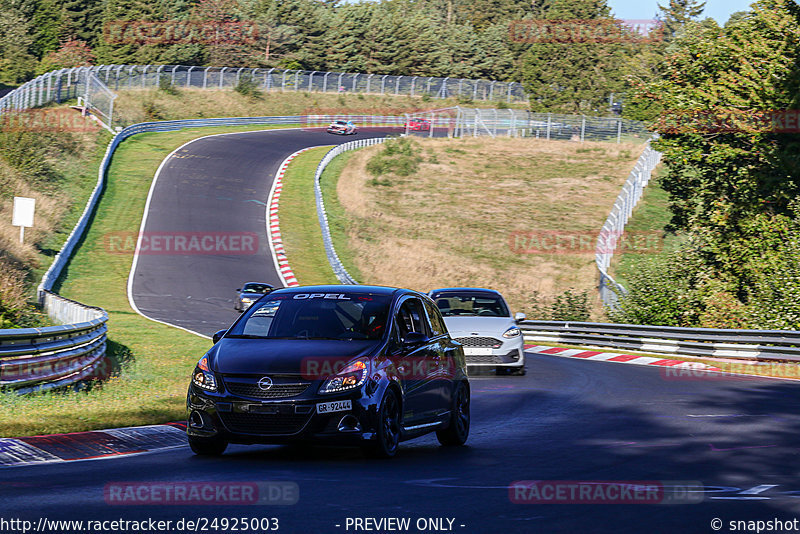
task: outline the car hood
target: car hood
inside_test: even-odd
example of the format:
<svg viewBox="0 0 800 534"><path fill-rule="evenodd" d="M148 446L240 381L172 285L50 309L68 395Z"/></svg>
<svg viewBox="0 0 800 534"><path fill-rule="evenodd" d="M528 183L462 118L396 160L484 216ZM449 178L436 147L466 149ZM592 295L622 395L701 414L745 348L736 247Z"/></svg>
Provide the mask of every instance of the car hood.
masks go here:
<svg viewBox="0 0 800 534"><path fill-rule="evenodd" d="M309 370L318 369L320 373L331 368L338 370L352 358L371 354L379 345L378 341L311 340L249 339L223 338L209 352L212 369L223 374L308 374ZM339 363L335 367L331 362Z"/></svg>
<svg viewBox="0 0 800 534"><path fill-rule="evenodd" d="M487 317L465 316L454 316L452 317L445 317L444 320L451 337L462 337L474 334L496 337L500 336L509 328L517 325L512 317Z"/></svg>

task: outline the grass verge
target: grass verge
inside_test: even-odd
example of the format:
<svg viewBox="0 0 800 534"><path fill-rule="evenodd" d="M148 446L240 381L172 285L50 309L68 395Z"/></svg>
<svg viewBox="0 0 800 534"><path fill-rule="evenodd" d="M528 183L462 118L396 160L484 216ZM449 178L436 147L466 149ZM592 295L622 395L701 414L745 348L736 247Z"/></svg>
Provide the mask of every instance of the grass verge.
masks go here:
<svg viewBox="0 0 800 534"><path fill-rule="evenodd" d="M0 394L0 436L11 436L80 431L114 427L152 424L183 419L188 377L195 363L209 347L209 341L192 334L145 319L130 308L125 287L133 256L108 253L103 238L110 232L138 232L149 187L158 165L174 149L192 139L212 134L266 129L261 127L224 127L189 129L176 132L141 134L127 140L116 150L109 172L107 186L88 232L71 262L58 290L65 297L105 308L109 314L109 352L113 360L123 363L121 372L103 385L86 391L52 392L21 397L11 393Z"/></svg>
<svg viewBox="0 0 800 534"><path fill-rule="evenodd" d="M351 229L350 220L341 202L337 191L339 184L340 177L358 151L349 151L338 156L325 168L320 180L320 184L325 204L331 236L337 254L342 264L351 276L357 281L366 283L363 274L359 268L356 261L357 250L352 246L348 238L348 233Z"/></svg>
<svg viewBox="0 0 800 534"><path fill-rule="evenodd" d="M312 149L299 155L289 165L283 180L283 187L279 204L279 216L282 238L289 263L300 284L305 285L339 283L330 266L323 246L322 235L316 212L316 205L314 193L314 173L320 161L331 147L321 147Z"/></svg>

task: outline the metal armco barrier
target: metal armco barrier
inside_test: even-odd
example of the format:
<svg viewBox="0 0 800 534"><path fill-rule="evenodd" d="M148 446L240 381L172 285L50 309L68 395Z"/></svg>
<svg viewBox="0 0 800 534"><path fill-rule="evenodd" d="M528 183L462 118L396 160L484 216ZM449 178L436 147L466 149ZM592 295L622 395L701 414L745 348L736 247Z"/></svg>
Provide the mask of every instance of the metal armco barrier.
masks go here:
<svg viewBox="0 0 800 534"><path fill-rule="evenodd" d="M104 357L106 349L107 313L101 309L84 305L45 291L43 298L52 318L56 320L67 320L73 324L40 328L8 329L0 330L0 387L13 388L18 393L45 390L70 384L91 376Z"/></svg>
<svg viewBox="0 0 800 534"><path fill-rule="evenodd" d="M526 341L604 347L653 353L678 354L682 355L770 361L787 361L800 362L800 331L788 331L687 328L639 325L545 321L526 321L519 324Z"/></svg>

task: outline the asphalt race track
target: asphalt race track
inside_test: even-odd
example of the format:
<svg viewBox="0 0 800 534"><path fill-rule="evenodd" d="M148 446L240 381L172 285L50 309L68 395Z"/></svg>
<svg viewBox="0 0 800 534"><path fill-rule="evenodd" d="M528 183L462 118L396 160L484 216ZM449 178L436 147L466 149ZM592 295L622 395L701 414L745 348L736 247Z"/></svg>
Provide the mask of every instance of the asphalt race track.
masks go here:
<svg viewBox="0 0 800 534"><path fill-rule="evenodd" d="M529 354L526 377L476 377L472 381L472 431L466 448L444 449L430 436L404 443L397 457L386 461L365 459L358 450L307 446L231 446L222 458L197 458L186 447L159 452L102 459L0 469L0 516L32 521L49 520L172 520L171 531L230 532L268 531L211 527L213 518L238 519L278 518L279 533L416 532L512 533L521 532L620 533L748 532L744 528L730 529L729 521L791 521L800 516L800 431L800 383L789 381L671 374L664 369ZM145 230L149 232L265 232L265 201L278 164L289 154L303 147L348 140L308 130L241 134L209 138L190 144L167 162L155 188ZM197 256L141 255L134 280L134 302L148 316L207 334L226 326L236 315L232 308L233 289L247 279L277 282L266 242L260 242L258 254ZM693 484L695 504L576 504L536 504L511 502L509 486L518 480L652 483L663 480L668 485ZM296 505L231 505L221 495L201 505L156 503L151 496L121 505L103 493L122 482L149 485L210 481L233 487L242 482L294 482L300 488ZM411 528L399 530L361 521L356 529L355 518L409 518ZM204 523L207 528L174 528L181 519ZM768 530L765 522L761 532L792 531L788 528ZM375 131L358 135L384 135Z"/></svg>
<svg viewBox="0 0 800 534"><path fill-rule="evenodd" d="M2 469L0 487L4 517L86 520L114 519L139 520L150 518L175 521L185 518L278 517L281 532L314 533L356 532L345 528L347 518L365 517L454 518L453 531L469 533L514 532L669 532L712 532L710 520L790 520L800 512L800 479L797 475L799 416L797 407L798 387L794 382L757 380L668 380L660 369L542 356L530 357L526 377L490 377L473 379L473 426L467 447L451 450L439 447L433 436L404 443L397 457L387 461L366 460L357 450L282 446L231 446L221 459L197 458L186 448L135 456ZM165 483L189 481L292 481L299 485L299 501L293 506L160 505L108 505L103 498L105 485L121 482ZM615 481L700 481L706 488L703 503L683 505L624 504L518 504L510 502L508 486L516 480Z"/></svg>
<svg viewBox="0 0 800 534"><path fill-rule="evenodd" d="M148 317L206 335L228 327L238 315L233 306L236 288L249 281L260 281L283 287L274 267L266 235L266 204L277 169L286 157L305 147L332 145L360 139L403 133L401 128L361 128L357 135L339 136L328 134L321 128L251 132L202 138L182 147L165 160L152 190L143 231L143 236L162 238L147 252L139 255L132 281L131 298L141 313ZM174 254L162 253L168 246L164 237L212 238L214 244L200 253ZM307 215L316 219L316 211Z"/></svg>

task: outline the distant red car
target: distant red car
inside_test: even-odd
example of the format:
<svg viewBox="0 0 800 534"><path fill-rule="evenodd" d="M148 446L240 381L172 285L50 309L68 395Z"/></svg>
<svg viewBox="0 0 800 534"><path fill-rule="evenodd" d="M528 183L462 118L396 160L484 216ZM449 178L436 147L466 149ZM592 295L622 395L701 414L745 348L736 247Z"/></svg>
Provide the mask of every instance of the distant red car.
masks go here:
<svg viewBox="0 0 800 534"><path fill-rule="evenodd" d="M411 118L404 126L410 131L429 131L431 127L431 123L429 120L418 118Z"/></svg>

